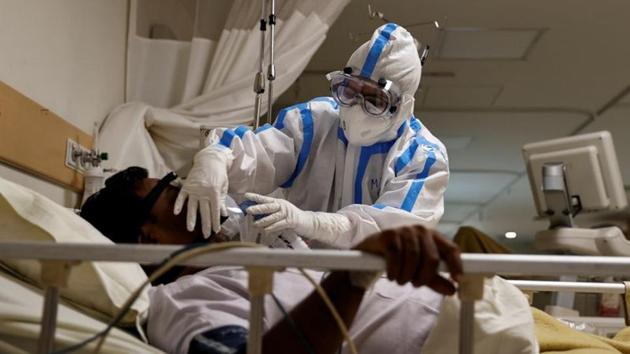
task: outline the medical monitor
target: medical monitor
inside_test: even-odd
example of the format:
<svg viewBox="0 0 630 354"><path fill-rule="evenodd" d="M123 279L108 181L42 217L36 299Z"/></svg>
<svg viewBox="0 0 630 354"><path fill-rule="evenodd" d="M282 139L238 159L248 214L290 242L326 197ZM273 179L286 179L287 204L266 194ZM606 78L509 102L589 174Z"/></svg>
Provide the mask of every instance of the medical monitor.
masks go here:
<svg viewBox="0 0 630 354"><path fill-rule="evenodd" d="M565 184L568 188L569 197L575 199L580 205L580 210L587 211L596 211L617 210L625 208L628 204L623 182L611 134L607 131L586 134L527 144L523 148L523 154L537 211L540 216L548 216L547 199L543 190L543 169L553 174L553 168L559 167L563 170ZM546 186L550 185L548 178Z"/></svg>

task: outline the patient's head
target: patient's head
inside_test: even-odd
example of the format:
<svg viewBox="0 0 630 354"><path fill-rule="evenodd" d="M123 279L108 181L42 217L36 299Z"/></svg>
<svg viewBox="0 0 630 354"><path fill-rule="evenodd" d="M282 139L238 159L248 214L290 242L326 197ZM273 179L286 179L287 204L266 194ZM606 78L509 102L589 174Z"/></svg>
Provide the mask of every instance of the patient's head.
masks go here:
<svg viewBox="0 0 630 354"><path fill-rule="evenodd" d="M186 211L174 216L173 207L180 188L170 184L175 177L172 173L161 179L148 178L148 173L146 169L139 167L130 167L106 179L105 188L87 199L81 210L81 216L89 222L115 243L146 243L169 244L187 244L204 241L199 225L192 233L186 230ZM209 240L218 241L223 238L219 235L212 235Z"/></svg>

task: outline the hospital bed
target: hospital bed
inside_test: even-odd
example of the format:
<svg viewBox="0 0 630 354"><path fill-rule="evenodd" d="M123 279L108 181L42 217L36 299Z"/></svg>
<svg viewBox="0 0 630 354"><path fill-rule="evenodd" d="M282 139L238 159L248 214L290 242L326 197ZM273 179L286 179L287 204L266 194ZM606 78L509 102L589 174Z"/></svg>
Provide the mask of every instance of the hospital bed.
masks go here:
<svg viewBox="0 0 630 354"><path fill-rule="evenodd" d="M505 275L533 275L556 276L565 275L630 276L630 258L618 257L555 256L541 255L496 255L462 254L464 275L460 288L461 310L460 315L459 354L472 354L474 303L480 296L479 291L482 287L483 277L496 274ZM238 248L202 255L180 263L191 266L236 265L242 266L251 271L277 271L287 267L310 268L314 269L379 271L385 268L384 260L376 256L355 251L319 250L310 251L276 250L263 248L251 249ZM61 261L60 264L74 264L78 261L136 262L142 264L158 263L180 248L176 246L151 245L50 244L38 242L2 242L0 248L0 259L33 259L49 261ZM516 286L528 291L567 291L572 292L619 293L626 292L622 285L597 283L513 281ZM40 351L45 352L51 348L54 340L58 291L55 285L47 287L39 345ZM253 295L251 300L250 329L248 344L248 353L259 353L261 346L262 324L262 301L264 291Z"/></svg>
<svg viewBox="0 0 630 354"><path fill-rule="evenodd" d="M180 249L176 246L132 245L113 245L100 234L91 236L78 242L74 239L63 240L66 234L74 232L81 237L80 229L97 233L94 229L85 228L86 222L66 210L57 210L60 206L17 185L4 182L0 184L0 195L9 202L10 206L5 206L5 213L12 213L11 208L21 211L15 219L25 220L24 235L36 231L34 226L42 227L40 220L46 221L53 228L45 238L54 242L18 242L22 237L2 238L5 242L0 242L0 260L25 259L36 260L46 265L42 272L42 282L45 286L45 298L38 347L38 352L47 353L51 351L55 338L59 294L63 292L63 279L87 262L123 262L141 264L157 264ZM461 301L459 321L459 352L463 354L473 353L475 302L483 297L484 278L493 275L511 275L564 277L571 276L613 276L630 277L630 258L624 257L533 255L497 255L463 254L463 263L465 276L461 279L458 293ZM354 251L313 250L230 249L215 253L202 255L178 264L192 266L237 265L257 274L253 279L271 279L270 274L287 267L310 268L322 270L342 270L379 271L385 268L383 260L375 256ZM252 282L248 353L259 353L261 348L263 298L270 287L267 281ZM568 282L521 282L513 283L527 291L581 292L601 293L626 293L618 285ZM561 184L559 189L547 188L549 208L563 210L566 206L553 206L555 202L567 203L575 192L569 193L567 183ZM0 218L0 236L9 232L2 223ZM568 233L581 231L574 228L569 227L562 230ZM589 197L576 198L588 206ZM543 163L549 157L545 154L538 163ZM554 198L555 192L561 192L561 198ZM588 141L601 141L590 136ZM33 201L38 201L37 208L33 208ZM623 206L622 199L615 207ZM54 221L63 217L63 223ZM78 231L69 228L70 223Z"/></svg>

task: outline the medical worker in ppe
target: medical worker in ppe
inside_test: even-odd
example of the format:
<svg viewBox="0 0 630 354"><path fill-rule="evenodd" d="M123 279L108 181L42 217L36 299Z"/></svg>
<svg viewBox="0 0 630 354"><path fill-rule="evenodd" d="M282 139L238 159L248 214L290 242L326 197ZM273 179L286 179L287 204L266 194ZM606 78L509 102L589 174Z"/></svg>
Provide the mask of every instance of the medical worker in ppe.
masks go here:
<svg viewBox="0 0 630 354"><path fill-rule="evenodd" d="M204 234L220 230L220 215L225 213L225 198L228 193L236 199L249 199L257 204L248 208L246 212L261 217L254 224L269 233L289 229L304 237L333 247L348 248L380 230L404 225L417 224L434 227L443 214L443 196L448 180L448 159L445 147L414 115L414 95L420 84L422 66L414 39L406 29L391 23L378 28L369 40L353 53L344 70L327 74L333 97L322 97L281 110L273 126L266 125L253 132L245 127L213 130L208 146L196 154L193 166L176 201L174 213L180 213L187 199L187 228L194 229L199 209ZM285 190L286 200L265 196L279 187Z"/></svg>

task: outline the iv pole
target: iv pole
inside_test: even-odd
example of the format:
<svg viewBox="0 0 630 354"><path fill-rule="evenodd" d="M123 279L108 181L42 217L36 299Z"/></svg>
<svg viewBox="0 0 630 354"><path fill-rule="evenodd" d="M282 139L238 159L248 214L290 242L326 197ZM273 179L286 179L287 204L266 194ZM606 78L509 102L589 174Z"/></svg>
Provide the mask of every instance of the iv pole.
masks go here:
<svg viewBox="0 0 630 354"><path fill-rule="evenodd" d="M260 46L259 69L255 77L254 85L253 89L256 94L255 100L254 111L254 129L257 129L260 125L260 116L262 101L263 94L265 90L264 63L264 55L266 31L266 22L265 18L266 10L266 0L261 0L261 15L260 24L261 42Z"/></svg>
<svg viewBox="0 0 630 354"><path fill-rule="evenodd" d="M265 91L264 60L264 55L267 24L269 24L270 31L269 52L269 64L267 69L268 91L268 96L267 121L272 123L273 117L273 85L276 75L274 57L275 35L276 16L275 13L275 0L269 0L270 13L267 21L265 18L267 4L268 0L261 0L261 18L260 23L261 39L259 64L258 68L259 70L256 74L254 84L254 92L256 93L254 109L254 130L260 126L260 117L263 95Z"/></svg>
<svg viewBox="0 0 630 354"><path fill-rule="evenodd" d="M275 69L274 56L275 34L276 17L275 12L275 0L270 0L270 5L271 9L268 21L270 29L269 57L269 63L267 76L268 82L268 101L267 122L271 123L273 120L273 113L272 109L273 103L273 83L275 79L276 72Z"/></svg>

